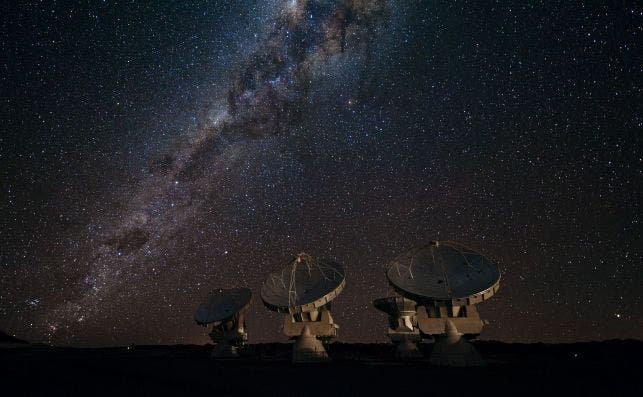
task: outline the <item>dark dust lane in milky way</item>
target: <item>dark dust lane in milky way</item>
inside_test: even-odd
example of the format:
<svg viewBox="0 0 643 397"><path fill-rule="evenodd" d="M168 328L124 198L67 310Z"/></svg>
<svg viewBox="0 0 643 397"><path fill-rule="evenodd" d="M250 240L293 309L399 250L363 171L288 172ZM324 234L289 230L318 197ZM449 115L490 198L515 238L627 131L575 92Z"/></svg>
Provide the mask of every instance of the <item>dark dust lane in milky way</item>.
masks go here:
<svg viewBox="0 0 643 397"><path fill-rule="evenodd" d="M140 314L127 308L128 302L140 300L147 306L162 298L156 294L155 286L166 282L165 277L172 278L166 287L189 290L172 273L186 269L176 269L185 258L184 251L191 249L196 241L205 245L202 261L208 262L207 250L223 237L217 233L217 223L224 222L224 217L235 217L234 209L230 209L229 195L245 195L244 167L257 167L257 151L271 150L269 137L287 132L299 124L304 112L310 111L310 90L325 91L326 80L341 79L333 73L349 63L361 83L366 79L376 57L372 52L387 40L384 29L390 21L391 11L386 1L342 1L312 2L281 2L261 33L262 38L230 75L229 80L220 82L224 88L219 96L210 100L213 105L206 110L207 118L188 134L178 137L171 148L155 156L149 163L149 175L126 191L122 199L124 210L115 217L98 220L99 232L86 238L91 244L82 244L70 254L87 261L87 268L65 302L47 312L41 320L50 337L84 339L81 330L99 322L101 327L114 320L114 329L121 327L117 317L135 318ZM214 225L204 225L199 234L193 237L191 225L203 219ZM345 96L361 84L343 88ZM231 269L233 277L249 269ZM228 271L224 262L219 273ZM197 300L200 294L189 297Z"/></svg>

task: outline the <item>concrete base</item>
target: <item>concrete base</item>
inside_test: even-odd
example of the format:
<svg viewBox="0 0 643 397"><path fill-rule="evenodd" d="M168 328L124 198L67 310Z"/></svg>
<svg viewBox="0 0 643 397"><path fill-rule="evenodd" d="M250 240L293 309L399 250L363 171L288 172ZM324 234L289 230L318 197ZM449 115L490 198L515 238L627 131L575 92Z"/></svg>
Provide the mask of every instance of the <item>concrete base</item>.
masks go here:
<svg viewBox="0 0 643 397"><path fill-rule="evenodd" d="M434 365L453 367L459 367L482 366L486 364L472 344L467 341L457 330L451 321L447 321L445 329L445 334L440 335L436 335L436 339L430 359L430 363Z"/></svg>
<svg viewBox="0 0 643 397"><path fill-rule="evenodd" d="M408 359L422 358L422 355L418 348L416 343L410 340L406 339L399 342L396 347L395 356L399 358Z"/></svg>
<svg viewBox="0 0 643 397"><path fill-rule="evenodd" d="M314 363L327 362L331 361L321 341L316 336L312 335L308 326L304 326L302 333L295 342L293 348L292 363Z"/></svg>

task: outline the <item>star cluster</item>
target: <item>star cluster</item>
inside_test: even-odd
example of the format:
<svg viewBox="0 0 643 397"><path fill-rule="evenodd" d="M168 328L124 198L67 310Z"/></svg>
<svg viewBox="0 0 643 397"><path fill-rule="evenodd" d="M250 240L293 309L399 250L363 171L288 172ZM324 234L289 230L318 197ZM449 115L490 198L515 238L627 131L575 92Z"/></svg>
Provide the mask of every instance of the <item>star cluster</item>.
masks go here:
<svg viewBox="0 0 643 397"><path fill-rule="evenodd" d="M254 303L247 318L251 342L282 340L279 317L263 308L257 293L264 278L293 254L302 251L340 261L347 270L347 287L333 306L342 341L385 341L386 319L372 307L372 300L391 293L384 275L385 265L400 251L433 239L458 240L481 251L499 263L503 276L500 293L479 309L490 322L482 334L487 339L554 342L643 337L640 206L642 166L640 37L643 29L643 9L637 6L595 3L507 2L397 2L381 0L260 0L254 1L203 1L188 5L104 2L85 4L27 3L2 7L2 64L0 108L4 124L0 140L2 182L1 220L0 327L30 340L79 345L146 343L204 343L208 336L191 318L200 300L216 287L247 286L254 290Z"/></svg>

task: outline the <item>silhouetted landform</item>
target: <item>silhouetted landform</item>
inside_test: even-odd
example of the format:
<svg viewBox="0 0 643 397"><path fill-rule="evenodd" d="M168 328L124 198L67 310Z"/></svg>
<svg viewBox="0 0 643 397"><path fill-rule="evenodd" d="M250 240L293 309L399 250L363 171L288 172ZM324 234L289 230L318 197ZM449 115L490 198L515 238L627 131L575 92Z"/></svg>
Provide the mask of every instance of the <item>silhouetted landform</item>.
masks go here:
<svg viewBox="0 0 643 397"><path fill-rule="evenodd" d="M27 342L8 334L0 330L0 344L27 344Z"/></svg>
<svg viewBox="0 0 643 397"><path fill-rule="evenodd" d="M177 346L137 346L88 349L51 347L31 345L21 348L0 348L0 367L4 376L3 391L11 391L13 395L155 395L260 395L264 396L397 395L421 396L428 395L583 395L643 395L640 378L642 371L643 341L627 340L552 345L544 344L510 344L486 341L473 342L488 365L483 367L455 368L431 366L427 358L411 361L401 361L394 358L394 346L390 344L356 344L332 343L327 349L333 363L297 365L291 363L291 344L272 343L245 346L239 359L210 359L212 346L181 345ZM426 358L433 345L424 343L419 346Z"/></svg>

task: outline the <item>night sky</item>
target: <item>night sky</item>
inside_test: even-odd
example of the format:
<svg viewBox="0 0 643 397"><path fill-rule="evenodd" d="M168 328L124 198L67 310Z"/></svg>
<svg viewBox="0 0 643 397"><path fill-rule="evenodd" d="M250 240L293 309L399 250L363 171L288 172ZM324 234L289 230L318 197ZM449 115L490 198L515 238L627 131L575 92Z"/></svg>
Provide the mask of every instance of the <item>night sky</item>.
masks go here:
<svg viewBox="0 0 643 397"><path fill-rule="evenodd" d="M387 263L401 251L435 239L456 240L475 248L497 262L503 274L499 293L478 307L489 323L481 337L511 342L562 342L643 337L641 189L643 173L642 63L643 8L635 2L504 1L232 0L185 2L128 1L2 2L1 14L0 131L0 329L30 341L82 346L139 343L207 343L206 330L191 319L200 301L215 287L249 286L255 299L247 317L250 342L283 341L280 315L267 311L258 295L263 279L299 251L337 260L346 268L346 289L332 306L341 341L386 342L386 316L372 308L372 300L392 293L383 274Z"/></svg>

